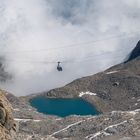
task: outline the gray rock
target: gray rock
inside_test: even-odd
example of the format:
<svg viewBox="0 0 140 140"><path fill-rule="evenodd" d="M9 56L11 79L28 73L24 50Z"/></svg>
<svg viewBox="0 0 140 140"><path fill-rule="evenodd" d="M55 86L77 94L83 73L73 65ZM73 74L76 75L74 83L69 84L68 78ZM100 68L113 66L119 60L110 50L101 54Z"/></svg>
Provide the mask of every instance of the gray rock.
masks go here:
<svg viewBox="0 0 140 140"><path fill-rule="evenodd" d="M4 108L0 106L0 122L3 126L6 120L6 113Z"/></svg>

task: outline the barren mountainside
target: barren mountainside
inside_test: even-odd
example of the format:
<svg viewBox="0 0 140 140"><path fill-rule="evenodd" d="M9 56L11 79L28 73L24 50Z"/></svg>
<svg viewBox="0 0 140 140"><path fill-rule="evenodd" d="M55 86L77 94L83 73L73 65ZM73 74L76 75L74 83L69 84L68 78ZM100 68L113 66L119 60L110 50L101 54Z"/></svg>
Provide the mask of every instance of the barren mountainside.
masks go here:
<svg viewBox="0 0 140 140"><path fill-rule="evenodd" d="M98 116L71 116L64 118L60 118L56 116L51 116L47 115L46 118L41 119L38 123L33 121L36 120L31 120L30 128L35 132L36 136L46 139L60 139L78 140L82 139L97 140L140 140L140 53L136 52L140 47L139 42L131 54L127 62L114 66L105 71L99 73L91 76L80 78L61 88L51 90L51 91L31 96L24 97L28 99L36 98L41 96L51 98L77 98L81 97L89 102L95 106L101 114ZM40 127L35 129L33 126L37 126L37 123ZM131 58L136 54L133 53L137 53L136 57ZM27 127L30 124L26 123ZM39 132L39 129L43 131ZM36 116L35 114L33 118Z"/></svg>
<svg viewBox="0 0 140 140"><path fill-rule="evenodd" d="M1 101L0 114L0 119L1 123L0 134L1 132L0 138L5 137L5 140L62 140L66 139L71 140L140 140L140 57L138 52L136 56L126 62L112 67L107 70L91 76L80 78L61 88L54 89L50 91L19 98L9 93L5 92L6 99L1 93L0 96ZM90 103L96 107L99 112L100 110L100 115L94 116L90 115L86 116L79 116L73 115L63 118L57 116L47 115L40 113L34 108L30 106L29 100L41 96L51 98L82 98ZM16 137L10 137L14 135L10 132L16 131L14 120L19 123L19 130L16 134ZM140 47L138 42L136 47L131 54L130 58L133 56L135 51ZM3 111L8 113L10 115L5 115ZM2 116L9 116L8 119L4 119L6 118ZM12 106L8 103L7 98L12 105ZM11 110L13 110L13 118L12 115Z"/></svg>

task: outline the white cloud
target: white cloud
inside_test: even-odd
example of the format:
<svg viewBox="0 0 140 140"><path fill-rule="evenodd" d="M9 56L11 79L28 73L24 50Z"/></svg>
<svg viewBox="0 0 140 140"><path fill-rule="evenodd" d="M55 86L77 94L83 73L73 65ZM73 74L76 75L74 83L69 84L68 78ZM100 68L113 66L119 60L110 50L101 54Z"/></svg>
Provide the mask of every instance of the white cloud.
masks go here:
<svg viewBox="0 0 140 140"><path fill-rule="evenodd" d="M140 17L139 11L140 5L139 0L97 0L99 1L93 0L41 0L0 0L0 42L1 54L6 56L7 62L7 70L14 75L13 83L7 83L2 86L18 95L22 95L45 90L61 86L77 78L95 73L105 69L108 67L123 61L124 59L136 44L139 39ZM64 70L62 73L57 72L56 67L57 64L45 64L35 63L39 61L74 61L74 63L62 63ZM74 44L78 44L82 42L90 42L96 40L102 40L95 43L87 43L70 47L67 45ZM25 50L46 50L45 49L49 51L22 52ZM15 62L7 61L9 60L16 60ZM32 62L30 63L20 63L22 62ZM62 48L62 46L66 46L66 48ZM113 36L117 36L116 38L111 37ZM60 48L61 49L54 49L52 48ZM20 53L13 53L18 52Z"/></svg>

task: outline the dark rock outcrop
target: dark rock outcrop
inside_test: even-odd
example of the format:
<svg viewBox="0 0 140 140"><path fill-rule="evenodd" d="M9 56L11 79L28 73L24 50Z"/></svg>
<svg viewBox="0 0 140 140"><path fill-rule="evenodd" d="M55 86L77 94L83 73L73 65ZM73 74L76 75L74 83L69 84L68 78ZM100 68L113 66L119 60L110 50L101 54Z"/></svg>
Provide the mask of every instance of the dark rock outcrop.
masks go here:
<svg viewBox="0 0 140 140"><path fill-rule="evenodd" d="M140 41L139 41L136 46L131 53L127 61L125 62L128 62L138 57L139 55L140 57Z"/></svg>

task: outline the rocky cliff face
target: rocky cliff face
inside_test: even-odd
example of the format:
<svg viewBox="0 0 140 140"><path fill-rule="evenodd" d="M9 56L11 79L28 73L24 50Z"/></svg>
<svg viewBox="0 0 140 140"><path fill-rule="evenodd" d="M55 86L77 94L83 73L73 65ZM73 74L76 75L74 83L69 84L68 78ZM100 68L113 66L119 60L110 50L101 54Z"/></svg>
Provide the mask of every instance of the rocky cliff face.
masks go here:
<svg viewBox="0 0 140 140"><path fill-rule="evenodd" d="M0 90L0 140L14 140L15 136L15 132L17 131L17 124L14 120L12 114L12 108L9 102L6 98L4 94L5 94L4 91Z"/></svg>

